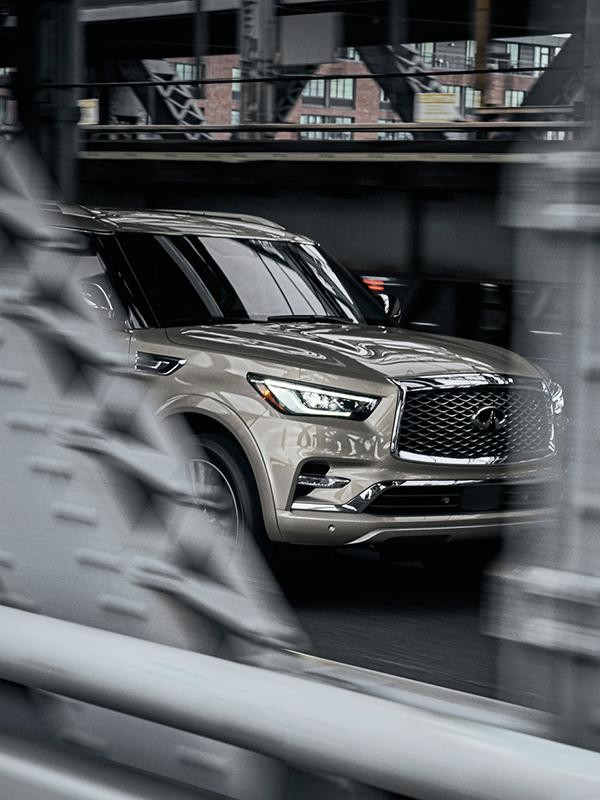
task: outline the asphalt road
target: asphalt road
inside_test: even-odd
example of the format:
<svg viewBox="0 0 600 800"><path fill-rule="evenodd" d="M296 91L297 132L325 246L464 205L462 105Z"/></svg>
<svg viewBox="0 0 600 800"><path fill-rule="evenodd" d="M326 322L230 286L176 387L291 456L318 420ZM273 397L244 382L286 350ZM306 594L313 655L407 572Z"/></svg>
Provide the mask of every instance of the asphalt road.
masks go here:
<svg viewBox="0 0 600 800"><path fill-rule="evenodd" d="M480 695L494 696L497 642L481 632L479 615L482 581L477 577L456 577L450 569L443 577L430 572L418 564L392 564L350 557L337 557L335 564L293 569L283 580L285 590L313 644L313 653L324 658Z"/></svg>

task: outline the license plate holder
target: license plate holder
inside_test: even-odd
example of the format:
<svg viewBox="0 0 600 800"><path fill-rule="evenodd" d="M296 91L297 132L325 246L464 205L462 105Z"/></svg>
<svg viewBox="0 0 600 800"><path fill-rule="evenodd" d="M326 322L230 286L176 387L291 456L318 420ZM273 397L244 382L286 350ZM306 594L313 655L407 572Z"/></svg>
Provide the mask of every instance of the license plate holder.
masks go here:
<svg viewBox="0 0 600 800"><path fill-rule="evenodd" d="M501 484L477 485L466 486L463 491L462 504L462 508L463 512L482 512L499 510L501 498Z"/></svg>

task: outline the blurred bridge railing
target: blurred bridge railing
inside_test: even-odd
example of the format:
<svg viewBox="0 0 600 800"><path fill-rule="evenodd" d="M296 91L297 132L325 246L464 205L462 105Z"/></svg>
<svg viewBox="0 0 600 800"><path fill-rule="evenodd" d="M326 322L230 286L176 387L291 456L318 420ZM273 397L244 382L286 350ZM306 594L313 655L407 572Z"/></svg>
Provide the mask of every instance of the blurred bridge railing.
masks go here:
<svg viewBox="0 0 600 800"><path fill-rule="evenodd" d="M479 798L487 800L540 800L594 797L600 790L600 754L467 720L438 709L430 711L312 680L303 676L237 663L7 608L0 610L3 646L0 652L0 676L7 680L67 698L84 701L261 753L303 770L335 775L411 798L446 800L453 798ZM265 786L263 797L280 796ZM0 738L0 777L2 773L2 742Z"/></svg>

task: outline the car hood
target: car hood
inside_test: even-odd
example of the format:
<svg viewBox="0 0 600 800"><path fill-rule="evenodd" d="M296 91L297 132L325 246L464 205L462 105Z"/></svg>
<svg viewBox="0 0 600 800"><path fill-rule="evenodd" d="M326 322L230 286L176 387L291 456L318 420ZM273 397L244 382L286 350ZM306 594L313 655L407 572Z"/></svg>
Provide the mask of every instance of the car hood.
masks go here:
<svg viewBox="0 0 600 800"><path fill-rule="evenodd" d="M269 361L292 368L362 377L373 377L372 372L389 378L452 373L495 373L540 378L540 373L533 365L518 355L498 347L464 339L407 331L400 328L304 322L277 322L202 326L167 329L167 336L172 342L188 348L225 351L230 350L237 355L247 357L249 361Z"/></svg>

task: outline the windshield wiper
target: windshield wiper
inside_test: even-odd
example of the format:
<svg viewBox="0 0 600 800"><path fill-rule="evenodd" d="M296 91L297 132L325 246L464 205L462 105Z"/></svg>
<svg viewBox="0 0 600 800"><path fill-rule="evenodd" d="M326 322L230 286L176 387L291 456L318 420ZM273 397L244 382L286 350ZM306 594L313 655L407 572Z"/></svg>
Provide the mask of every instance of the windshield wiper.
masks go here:
<svg viewBox="0 0 600 800"><path fill-rule="evenodd" d="M284 321L292 321L325 322L329 322L349 324L357 324L356 321L349 318L331 315L310 315L290 314L288 315L277 315L269 316L265 319L269 322Z"/></svg>
<svg viewBox="0 0 600 800"><path fill-rule="evenodd" d="M192 323L188 323L188 325L192 325L209 326L213 325L236 324L244 323L248 324L255 323L257 320L248 317L224 316L217 317L208 317L200 321Z"/></svg>

